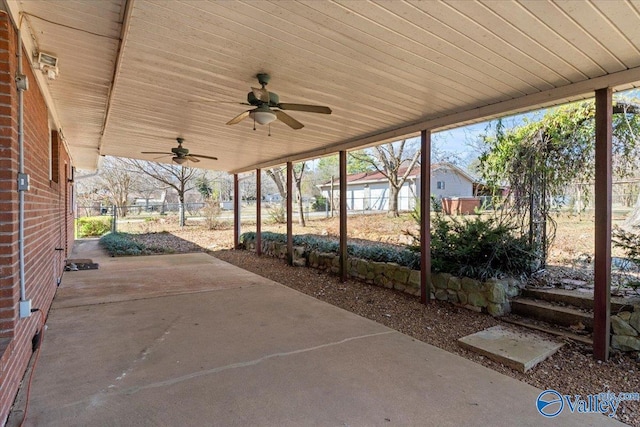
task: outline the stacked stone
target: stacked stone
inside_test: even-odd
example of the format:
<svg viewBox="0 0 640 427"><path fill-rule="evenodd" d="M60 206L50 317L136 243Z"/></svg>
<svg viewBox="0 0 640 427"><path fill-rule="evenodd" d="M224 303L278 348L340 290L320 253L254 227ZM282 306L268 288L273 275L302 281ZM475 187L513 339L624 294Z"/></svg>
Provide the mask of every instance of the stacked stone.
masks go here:
<svg viewBox="0 0 640 427"><path fill-rule="evenodd" d="M636 305L633 312L623 311L615 315L611 316L611 324L613 332L611 340L611 347L623 351L640 351L640 305Z"/></svg>
<svg viewBox="0 0 640 427"><path fill-rule="evenodd" d="M489 279L483 282L469 278L459 278L447 273L432 274L432 298L457 304L478 312L485 311L494 316L500 316L510 312L510 299L520 294L522 284L514 279ZM349 257L348 264L348 275L371 284L401 291L416 296L420 296L420 271L411 269L394 263L385 263ZM315 268L330 271L336 275L339 271L340 262L338 254L313 251L307 251L305 247L294 247L293 261L294 265ZM262 241L262 248L263 254L284 259L287 253L286 244L270 241ZM255 240L247 239L244 246L250 250L255 250Z"/></svg>
<svg viewBox="0 0 640 427"><path fill-rule="evenodd" d="M462 305L466 308L476 311L485 311L494 316L501 316L510 312L511 308L510 303L510 299L520 294L521 286L520 282L514 279L489 279L483 282L478 280L465 277L460 278L447 273L437 273L432 275L432 282L434 286L436 299Z"/></svg>

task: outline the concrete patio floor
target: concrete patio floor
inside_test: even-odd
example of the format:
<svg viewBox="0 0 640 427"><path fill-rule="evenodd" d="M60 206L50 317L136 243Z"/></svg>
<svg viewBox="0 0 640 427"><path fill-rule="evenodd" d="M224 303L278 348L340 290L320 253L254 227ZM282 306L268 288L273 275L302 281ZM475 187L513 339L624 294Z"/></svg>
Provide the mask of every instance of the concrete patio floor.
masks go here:
<svg viewBox="0 0 640 427"><path fill-rule="evenodd" d="M128 258L109 258L97 249L94 242L77 242L74 258L91 258L101 266L98 270L66 272L50 313L40 357L33 380L27 426L460 426L621 425L603 416L562 413L555 419L545 419L535 410L536 399L541 390L414 339L379 324L317 300L204 254L169 255Z"/></svg>

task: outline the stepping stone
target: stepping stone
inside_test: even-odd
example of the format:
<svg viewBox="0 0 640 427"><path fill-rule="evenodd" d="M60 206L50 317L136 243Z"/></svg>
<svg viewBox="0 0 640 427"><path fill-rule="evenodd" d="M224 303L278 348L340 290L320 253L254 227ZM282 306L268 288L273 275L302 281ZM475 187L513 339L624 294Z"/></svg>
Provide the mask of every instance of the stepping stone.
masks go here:
<svg viewBox="0 0 640 427"><path fill-rule="evenodd" d="M462 347L480 354L521 372L526 372L556 352L563 344L546 339L535 333L521 332L502 326L495 326L459 339L459 343Z"/></svg>
<svg viewBox="0 0 640 427"><path fill-rule="evenodd" d="M72 271L85 270L98 269L100 264L94 262L90 259L67 259L65 267L65 271Z"/></svg>
<svg viewBox="0 0 640 427"><path fill-rule="evenodd" d="M70 263L79 264L89 264L93 263L93 260L91 259L67 259L66 262L66 264L72 264Z"/></svg>

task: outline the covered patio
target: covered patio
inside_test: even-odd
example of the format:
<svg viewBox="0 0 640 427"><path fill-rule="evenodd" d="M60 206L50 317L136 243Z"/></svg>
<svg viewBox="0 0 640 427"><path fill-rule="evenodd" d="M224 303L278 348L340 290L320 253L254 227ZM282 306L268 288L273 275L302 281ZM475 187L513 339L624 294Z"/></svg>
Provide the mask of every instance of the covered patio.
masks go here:
<svg viewBox="0 0 640 427"><path fill-rule="evenodd" d="M292 162L340 152L341 177L346 176L346 151L420 134L423 166L430 163L430 140L433 132L506 115L595 96L598 107L596 122L596 297L594 357L605 360L609 354L609 322L611 211L611 108L613 91L637 87L640 77L640 12L636 1L545 2L537 1L430 2L410 1L303 1L253 2L112 0L97 2L5 0L6 8L18 29L50 113L50 121L63 140L77 169L96 169L104 155L172 162L172 158L143 153L168 152L180 136L190 150L219 160L204 159L196 166L226 171L237 174L286 163L288 171L288 213L289 255L291 251ZM426 303L430 295L428 167L423 167L422 222L422 301ZM312 110L271 101L255 101L266 90L279 95L279 101L329 107L333 114L313 114ZM252 107L268 108L279 119L268 125L254 124L248 116ZM341 259L345 266L347 217L342 208ZM272 81L256 90L258 73L269 73ZM236 196L236 244L240 225ZM288 108L295 118L294 122L282 115ZM340 193L345 207L344 178ZM233 117L248 117L235 123Z"/></svg>
<svg viewBox="0 0 640 427"><path fill-rule="evenodd" d="M62 275L65 257L69 257L75 169L96 170L106 155L185 164L187 150L204 156L196 166L235 174L235 245L240 233L238 174L287 164L288 255L292 257L292 174L294 162L340 153L340 257L343 278L347 260L346 151L420 135L422 151L421 302L428 303L430 293L429 174L431 135L437 131L576 100L596 97L596 216L594 357L609 358L611 241L611 124L613 93L640 84L640 6L637 1L336 1L3 0L0 73L3 99L0 184L2 353L1 421L5 419L42 326L38 312L50 316L34 384L30 422L34 425L154 424L165 425L374 425L399 424L470 425L541 425L546 421L535 410L536 389L204 255L170 256L128 260L82 255L101 263L101 270ZM564 423L603 425L609 419L561 414Z"/></svg>
<svg viewBox="0 0 640 427"><path fill-rule="evenodd" d="M623 425L603 415L562 413L556 418L546 419L537 412L535 402L541 390L373 322L201 253L111 259L98 249L96 240L77 244L73 257L90 258L101 265L97 270L67 272L50 311L47 330L32 385L26 426L151 425L271 426L480 425L541 426L545 425L588 426ZM19 405L8 425L18 425L22 414ZM17 401L24 403L24 394Z"/></svg>

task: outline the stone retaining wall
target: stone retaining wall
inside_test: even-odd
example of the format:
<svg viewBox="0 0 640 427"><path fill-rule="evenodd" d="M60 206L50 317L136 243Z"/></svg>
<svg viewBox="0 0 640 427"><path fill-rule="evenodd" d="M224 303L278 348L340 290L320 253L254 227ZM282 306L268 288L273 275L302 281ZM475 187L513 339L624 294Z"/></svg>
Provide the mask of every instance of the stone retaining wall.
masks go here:
<svg viewBox="0 0 640 427"><path fill-rule="evenodd" d="M524 284L514 279L490 279L483 282L475 279L456 277L446 273L433 273L432 278L432 298L457 304L479 312L484 311L494 316L500 316L510 312L510 299L518 295ZM411 269L394 263L375 262L357 258L349 257L348 264L348 276L372 284L401 291L416 296L420 296L420 271ZM293 263L297 266L304 266L330 271L336 275L339 271L339 256L334 253L327 253L315 251L309 251L303 246L293 246ZM262 254L283 259L287 256L286 243L262 240ZM255 251L255 239L249 238L244 241L246 249Z"/></svg>
<svg viewBox="0 0 640 427"><path fill-rule="evenodd" d="M633 312L627 311L621 311L616 315L611 315L611 325L613 332L611 339L611 347L623 351L640 351L640 306L636 305Z"/></svg>

